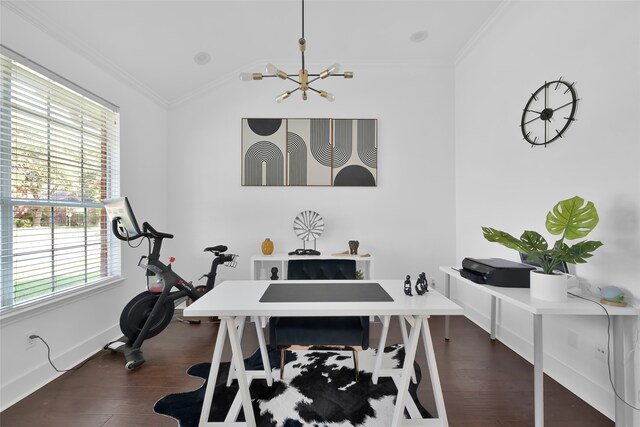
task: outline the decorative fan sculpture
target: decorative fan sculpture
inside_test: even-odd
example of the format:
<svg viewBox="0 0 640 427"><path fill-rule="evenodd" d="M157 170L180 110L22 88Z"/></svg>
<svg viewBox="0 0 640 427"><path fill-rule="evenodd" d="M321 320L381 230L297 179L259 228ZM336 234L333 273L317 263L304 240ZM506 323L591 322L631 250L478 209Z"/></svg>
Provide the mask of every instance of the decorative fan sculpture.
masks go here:
<svg viewBox="0 0 640 427"><path fill-rule="evenodd" d="M298 214L294 220L293 227L296 236L303 241L303 250L306 251L306 242L313 241L313 250L316 251L316 241L324 231L324 220L317 212L308 210Z"/></svg>

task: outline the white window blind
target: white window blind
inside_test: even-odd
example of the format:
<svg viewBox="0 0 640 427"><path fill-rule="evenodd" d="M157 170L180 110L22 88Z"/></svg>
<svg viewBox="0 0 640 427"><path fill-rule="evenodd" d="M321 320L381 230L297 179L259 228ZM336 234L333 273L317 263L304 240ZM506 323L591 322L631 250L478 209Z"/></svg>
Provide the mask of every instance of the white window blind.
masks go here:
<svg viewBox="0 0 640 427"><path fill-rule="evenodd" d="M107 103L96 102L96 97L44 68L25 59L3 46L0 56L0 210L0 229L1 311L86 286L95 285L112 276L120 275L120 261L119 244L113 239L101 200L117 196L119 192L119 115L117 108Z"/></svg>

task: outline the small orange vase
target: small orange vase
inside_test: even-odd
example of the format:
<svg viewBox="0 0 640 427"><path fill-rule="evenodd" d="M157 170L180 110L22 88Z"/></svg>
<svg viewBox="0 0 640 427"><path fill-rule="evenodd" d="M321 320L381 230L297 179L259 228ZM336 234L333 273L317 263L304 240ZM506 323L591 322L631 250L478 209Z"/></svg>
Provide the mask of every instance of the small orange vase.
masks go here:
<svg viewBox="0 0 640 427"><path fill-rule="evenodd" d="M262 243L261 250L262 248L262 253L265 255L270 255L272 254L274 249L274 245L272 241L268 238L266 238Z"/></svg>

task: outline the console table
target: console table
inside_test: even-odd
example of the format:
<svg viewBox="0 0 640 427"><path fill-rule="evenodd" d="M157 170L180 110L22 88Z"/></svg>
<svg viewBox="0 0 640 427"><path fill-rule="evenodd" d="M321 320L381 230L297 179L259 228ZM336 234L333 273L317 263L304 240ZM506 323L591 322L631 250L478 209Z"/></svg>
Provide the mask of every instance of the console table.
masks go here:
<svg viewBox="0 0 640 427"><path fill-rule="evenodd" d="M291 260L298 260L319 259L323 260L330 259L352 259L356 261L356 269L362 271L365 281L374 277L373 264L373 257L369 256L366 257L353 255L289 255L285 253L268 255L256 255L251 257L251 267L250 278L253 280L266 280L270 279L271 271L271 267L275 266L278 267L278 274L279 280L287 280L287 262ZM261 272L264 268L264 273Z"/></svg>
<svg viewBox="0 0 640 427"><path fill-rule="evenodd" d="M600 306L589 301L569 295L567 302L550 302L531 298L529 288L509 288L478 284L461 276L457 268L449 267L439 267L445 275L443 294L450 299L451 278L454 278L456 283L471 287L491 296L491 327L490 338L495 341L496 325L496 299L516 306L533 315L534 381L534 407L535 427L544 427L543 352L543 315L605 315L604 310ZM613 330L613 354L614 384L618 384L618 394L624 398L624 381L625 375L623 351L623 332L621 316L636 316L640 315L640 310L631 306L623 307L605 306L612 320ZM626 409L624 403L616 398L615 411L615 427L626 427ZM445 339L449 339L449 317L445 316Z"/></svg>

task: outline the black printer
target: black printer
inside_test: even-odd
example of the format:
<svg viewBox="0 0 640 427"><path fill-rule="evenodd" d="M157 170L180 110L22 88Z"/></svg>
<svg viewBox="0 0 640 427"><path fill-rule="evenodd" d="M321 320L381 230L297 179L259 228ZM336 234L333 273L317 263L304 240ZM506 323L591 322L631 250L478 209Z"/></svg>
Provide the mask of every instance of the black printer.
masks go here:
<svg viewBox="0 0 640 427"><path fill-rule="evenodd" d="M520 263L498 258L483 259L465 258L462 263L461 276L476 283L504 287L509 287L526 288L530 287L530 271L536 268L530 265Z"/></svg>

